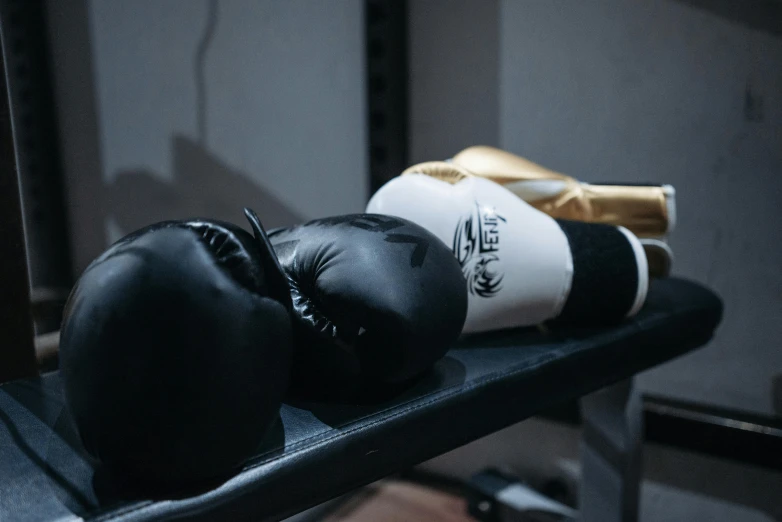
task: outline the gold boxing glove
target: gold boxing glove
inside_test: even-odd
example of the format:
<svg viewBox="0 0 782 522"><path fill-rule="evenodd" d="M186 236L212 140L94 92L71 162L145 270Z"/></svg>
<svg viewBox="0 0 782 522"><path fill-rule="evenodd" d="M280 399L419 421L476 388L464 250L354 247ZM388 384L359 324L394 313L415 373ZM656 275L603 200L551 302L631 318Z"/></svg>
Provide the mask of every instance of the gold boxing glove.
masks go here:
<svg viewBox="0 0 782 522"><path fill-rule="evenodd" d="M654 275L667 275L670 271L672 260L672 252L664 237L673 230L675 223L675 189L670 185L608 185L583 183L569 176L550 170L514 154L488 146L474 146L463 150L451 160L478 176L488 178L504 186L536 208L556 218L611 224L625 227L638 236L646 249L651 271Z"/></svg>
<svg viewBox="0 0 782 522"><path fill-rule="evenodd" d="M670 272L672 252L661 236L670 231L673 214L673 188L654 186L604 186L581 183L570 177L551 171L517 156L491 147L471 147L460 153L450 162L435 161L422 163L406 169L403 173L422 173L446 181L455 182L464 177L475 175L488 178L502 185L533 206L555 218L603 223L626 227L638 236L646 252L650 275L657 277L666 275ZM482 169L478 174L464 163L470 163Z"/></svg>
<svg viewBox="0 0 782 522"><path fill-rule="evenodd" d="M472 146L459 153L451 160L476 175L490 179L504 186L538 209L556 218L611 224L625 227L639 237L661 238L673 229L675 217L675 192L672 186L596 185L583 183L569 176L552 171L523 158L502 150L486 146Z"/></svg>

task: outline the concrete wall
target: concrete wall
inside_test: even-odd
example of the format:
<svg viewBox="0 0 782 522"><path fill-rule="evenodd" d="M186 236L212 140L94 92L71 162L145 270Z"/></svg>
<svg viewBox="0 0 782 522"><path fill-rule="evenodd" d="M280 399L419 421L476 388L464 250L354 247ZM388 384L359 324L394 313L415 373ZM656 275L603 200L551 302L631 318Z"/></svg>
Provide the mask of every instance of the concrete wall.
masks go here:
<svg viewBox="0 0 782 522"><path fill-rule="evenodd" d="M202 215L243 223L242 205L253 206L269 228L316 217L363 210L368 190L365 124L363 5L360 0L329 3L300 0L170 0L166 1L68 0L49 3L50 23L74 250L77 273L112 240L135 228L164 219Z"/></svg>
<svg viewBox="0 0 782 522"><path fill-rule="evenodd" d="M671 182L677 189L679 226L670 240L676 256L675 273L701 281L718 291L726 303L725 320L714 341L706 349L648 373L641 381L648 391L764 413L773 412L773 380L782 370L782 320L782 243L779 232L782 221L782 71L782 38L756 31L677 2L624 2L609 0L592 3L506 1L501 3L500 136L502 146L553 168L589 180Z"/></svg>
<svg viewBox="0 0 782 522"><path fill-rule="evenodd" d="M676 255L674 274L701 281L719 292L726 304L725 320L713 342L703 350L652 371L640 378L645 391L763 413L780 413L780 392L773 389L782 371L782 320L782 244L779 232L782 213L782 71L782 39L672 0L653 2L606 0L588 3L495 1L484 2L425 0L412 3L412 161L446 158L469 144L483 143L500 146L547 166L586 180L671 182L677 189L679 224L670 241Z"/></svg>
<svg viewBox="0 0 782 522"><path fill-rule="evenodd" d="M498 21L498 0L414 0L409 3L409 70L410 136L409 151L411 163L446 158L463 148L478 143L495 144L499 143L499 93L497 84L500 65Z"/></svg>

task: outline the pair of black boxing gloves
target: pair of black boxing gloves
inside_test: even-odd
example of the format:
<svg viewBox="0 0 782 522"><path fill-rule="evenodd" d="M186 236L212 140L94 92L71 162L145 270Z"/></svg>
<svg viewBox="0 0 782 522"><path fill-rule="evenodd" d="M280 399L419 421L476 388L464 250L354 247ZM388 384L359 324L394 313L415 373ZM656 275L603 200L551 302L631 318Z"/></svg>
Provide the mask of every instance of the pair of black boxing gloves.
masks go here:
<svg viewBox="0 0 782 522"><path fill-rule="evenodd" d="M350 215L317 220L299 226L265 232L254 212L245 209L253 234L232 224L210 220L173 221L155 224L121 239L89 265L77 283L67 302L61 333L60 360L68 405L85 448L112 472L158 485L176 486L230 475L257 451L289 390L314 398L339 390L358 391L368 385L392 385L410 380L430 368L460 336L467 312L467 291L461 267L448 246L426 230L404 219L380 215Z"/></svg>

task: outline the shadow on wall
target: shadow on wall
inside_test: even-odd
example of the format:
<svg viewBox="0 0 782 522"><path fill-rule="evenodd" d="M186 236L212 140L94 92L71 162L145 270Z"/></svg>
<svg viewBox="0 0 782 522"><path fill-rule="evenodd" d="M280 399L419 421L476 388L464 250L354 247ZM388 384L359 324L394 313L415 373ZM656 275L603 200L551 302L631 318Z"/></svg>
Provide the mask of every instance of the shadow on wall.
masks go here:
<svg viewBox="0 0 782 522"><path fill-rule="evenodd" d="M231 168L206 149L207 139L205 61L218 24L219 4L217 0L210 0L203 35L196 50L194 65L197 98L198 142L177 134L171 136L174 162L173 182L166 182L148 171L120 171L107 190L108 216L115 219L124 234L157 221L198 217L218 219L238 224L244 224L243 207L248 206L254 209L267 229L299 223L305 220L266 190L252 181L250 177Z"/></svg>
<svg viewBox="0 0 782 522"><path fill-rule="evenodd" d="M248 206L255 210L267 229L282 226L289 226L306 220L261 186L250 180L249 176L231 168L199 144L184 136L176 135L172 139L174 164L173 181L164 181L155 173L145 170L134 170L120 171L112 182L107 186L106 205L108 218L113 218L124 234L158 221L196 217L202 217L222 220L244 226L243 207Z"/></svg>
<svg viewBox="0 0 782 522"><path fill-rule="evenodd" d="M173 182L166 182L148 171L121 171L109 186L107 196L108 216L113 217L123 232L127 233L154 222L170 219L183 219L193 217L203 217L243 224L245 220L242 210L246 206L255 210L266 228L292 225L305 220L266 190L252 181L250 177L231 168L207 150L206 85L204 74L204 63L217 27L219 8L217 0L210 0L203 35L196 51L194 62L197 100L196 105L198 120L198 142L177 134L171 136L174 162Z"/></svg>
<svg viewBox="0 0 782 522"><path fill-rule="evenodd" d="M208 11L202 38L197 47L193 63L196 91L197 139L171 134L173 165L172 176L161 177L167 173L141 170L119 170L111 183L106 183L100 130L98 125L100 109L94 81L84 81L98 77L94 68L93 31L90 26L90 1L74 0L65 6L57 2L52 3L50 13L54 73L59 83L57 98L68 199L68 207L74 280L90 262L108 246L107 223L116 224L123 235L154 222L198 216L225 220L244 226L243 206L252 206L268 229L306 221L247 174L232 168L208 149L207 97L205 75L205 61L218 23L219 5L218 0L207 0Z"/></svg>

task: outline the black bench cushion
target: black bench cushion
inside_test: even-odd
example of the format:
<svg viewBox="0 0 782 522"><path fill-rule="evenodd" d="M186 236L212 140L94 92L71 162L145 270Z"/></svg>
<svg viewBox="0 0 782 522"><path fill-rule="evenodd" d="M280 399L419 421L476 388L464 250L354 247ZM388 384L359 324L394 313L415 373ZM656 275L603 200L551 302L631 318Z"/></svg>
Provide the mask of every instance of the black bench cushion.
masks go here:
<svg viewBox="0 0 782 522"><path fill-rule="evenodd" d="M652 282L647 304L637 317L611 329L581 329L546 333L536 329L510 330L463 339L426 377L388 398L365 398L359 403L335 399L325 402L290 401L282 407L280 418L257 455L239 474L203 488L160 497L140 492L109 475L83 452L65 407L57 372L32 380L17 381L0 386L0 520L144 520L181 517L209 520L278 519L435 456L531 416L540 410L578 397L652 367L706 343L721 319L722 305L717 295L694 283L674 278Z"/></svg>

